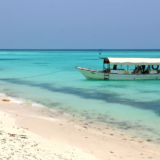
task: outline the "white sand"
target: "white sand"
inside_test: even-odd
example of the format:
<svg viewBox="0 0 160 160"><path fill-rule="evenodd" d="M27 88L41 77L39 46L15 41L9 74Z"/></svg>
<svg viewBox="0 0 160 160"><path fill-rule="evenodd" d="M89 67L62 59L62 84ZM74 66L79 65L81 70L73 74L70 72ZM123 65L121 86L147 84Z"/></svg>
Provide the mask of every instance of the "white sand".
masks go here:
<svg viewBox="0 0 160 160"><path fill-rule="evenodd" d="M66 144L54 142L50 141L30 132L24 128L20 128L15 125L15 121L14 119L9 117L9 115L3 112L0 112L0 159L5 160L10 160L8 159L17 160L65 160L70 159L75 160L73 159L80 160L84 159L89 160L98 160L98 159L91 155L84 152L80 149L73 146L70 146Z"/></svg>
<svg viewBox="0 0 160 160"><path fill-rule="evenodd" d="M52 118L45 117L43 113L45 111L41 108L34 108L30 106L26 105L20 105L11 103L7 101L0 101L0 160L10 160L8 159L15 160L35 159L49 160L47 159L56 160L84 160L94 160L98 159L109 160L117 160L121 159L126 160L141 160L147 159L160 160L160 147L149 142L145 142L137 138L122 134L118 132L111 129L97 131L97 130L90 129L82 125L78 125L72 121L69 122L65 119L57 119L57 115L52 115Z"/></svg>

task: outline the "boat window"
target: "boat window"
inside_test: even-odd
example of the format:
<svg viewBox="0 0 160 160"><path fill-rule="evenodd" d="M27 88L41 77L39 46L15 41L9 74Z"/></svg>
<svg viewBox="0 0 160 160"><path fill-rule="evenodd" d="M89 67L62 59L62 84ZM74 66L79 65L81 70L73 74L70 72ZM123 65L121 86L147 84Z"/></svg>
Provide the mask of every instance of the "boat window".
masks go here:
<svg viewBox="0 0 160 160"><path fill-rule="evenodd" d="M117 65L116 69L121 70L119 69L125 70L131 72L129 73L133 72L134 68L135 70L135 65ZM114 65L110 65L110 69L114 69ZM128 67L127 68L127 66L128 66Z"/></svg>

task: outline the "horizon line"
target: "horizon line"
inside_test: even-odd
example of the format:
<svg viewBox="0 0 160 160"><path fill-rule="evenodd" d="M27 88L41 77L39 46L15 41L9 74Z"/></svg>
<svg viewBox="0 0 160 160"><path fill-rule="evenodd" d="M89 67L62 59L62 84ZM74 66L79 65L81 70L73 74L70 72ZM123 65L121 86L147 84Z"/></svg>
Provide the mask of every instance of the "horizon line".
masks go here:
<svg viewBox="0 0 160 160"><path fill-rule="evenodd" d="M160 50L160 49L0 49L1 50L47 50L62 51L67 51L65 50L72 51L79 51L77 50L86 51L84 50L88 51L86 50L99 51L135 51L133 50L138 51L147 51L145 50L151 51L155 51L153 50L158 51Z"/></svg>

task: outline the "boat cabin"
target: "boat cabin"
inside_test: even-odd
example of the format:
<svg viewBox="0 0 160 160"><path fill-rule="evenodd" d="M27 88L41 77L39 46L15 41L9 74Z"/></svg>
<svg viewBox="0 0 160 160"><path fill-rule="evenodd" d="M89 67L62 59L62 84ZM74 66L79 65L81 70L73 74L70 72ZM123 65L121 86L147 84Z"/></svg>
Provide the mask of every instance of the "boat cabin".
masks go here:
<svg viewBox="0 0 160 160"><path fill-rule="evenodd" d="M159 74L160 72L159 68L160 60L160 59L146 58L102 58L100 59L104 59L103 64L103 70L105 73L122 74Z"/></svg>

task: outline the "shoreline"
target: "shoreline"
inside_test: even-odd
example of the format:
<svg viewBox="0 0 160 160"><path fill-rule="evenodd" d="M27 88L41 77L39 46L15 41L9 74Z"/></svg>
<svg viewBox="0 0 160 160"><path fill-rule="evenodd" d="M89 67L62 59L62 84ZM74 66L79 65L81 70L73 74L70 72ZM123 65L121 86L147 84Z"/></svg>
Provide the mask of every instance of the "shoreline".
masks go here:
<svg viewBox="0 0 160 160"><path fill-rule="evenodd" d="M158 160L160 155L159 150L160 152L160 147L156 145L151 142L147 142L135 137L130 136L120 132L113 129L107 128L102 129L97 127L93 125L91 127L83 122L77 123L73 118L66 115L59 114L59 113L46 108L40 107L32 106L28 104L16 104L6 100L4 101L5 98L2 98L0 102L0 111L7 113L9 118L11 117L12 125L15 120L15 125L19 128L27 128L27 136L28 132L34 134L34 136L41 137L44 141L48 141L47 144L51 143L57 146L61 146L62 145L65 149L67 145L72 148L77 148L75 149L82 153L79 155L74 151L69 149L68 152L73 152L73 156L82 156L93 159L104 159L102 160L112 159L117 160L122 158L127 160L129 159L133 160L138 159L138 160L151 158L156 160ZM60 152L55 150L55 154ZM2 120L2 124L6 122Z"/></svg>
<svg viewBox="0 0 160 160"><path fill-rule="evenodd" d="M112 130L118 132L118 134L122 134L126 135L130 137L135 137L139 139L139 141L147 141L159 146L160 146L160 141L156 141L156 139L151 136L146 136L145 133L143 135L140 131L140 133L136 133L126 129L127 128L132 128L136 127L131 125L133 124L130 124L122 126L123 125L118 126L118 122L119 124L123 123L127 123L124 121L114 121L114 117L110 117L106 118L109 119L102 122L103 121L95 121L89 117L83 117L77 114L75 116L75 113L66 113L62 110L57 110L48 107L43 104L30 100L16 97L14 97L7 95L4 93L0 93L0 100L8 102L19 105L27 106L28 107L26 108L31 107L30 109L34 109L35 111L35 115L40 114L46 117L46 119L52 119L52 115L55 118L66 120L68 122L72 122L72 120L75 124L85 128L94 130L96 132L102 132L102 133L109 129L112 133ZM141 130L145 129L145 127L143 128L141 128ZM117 124L117 126L114 125ZM113 124L114 126L111 125Z"/></svg>

